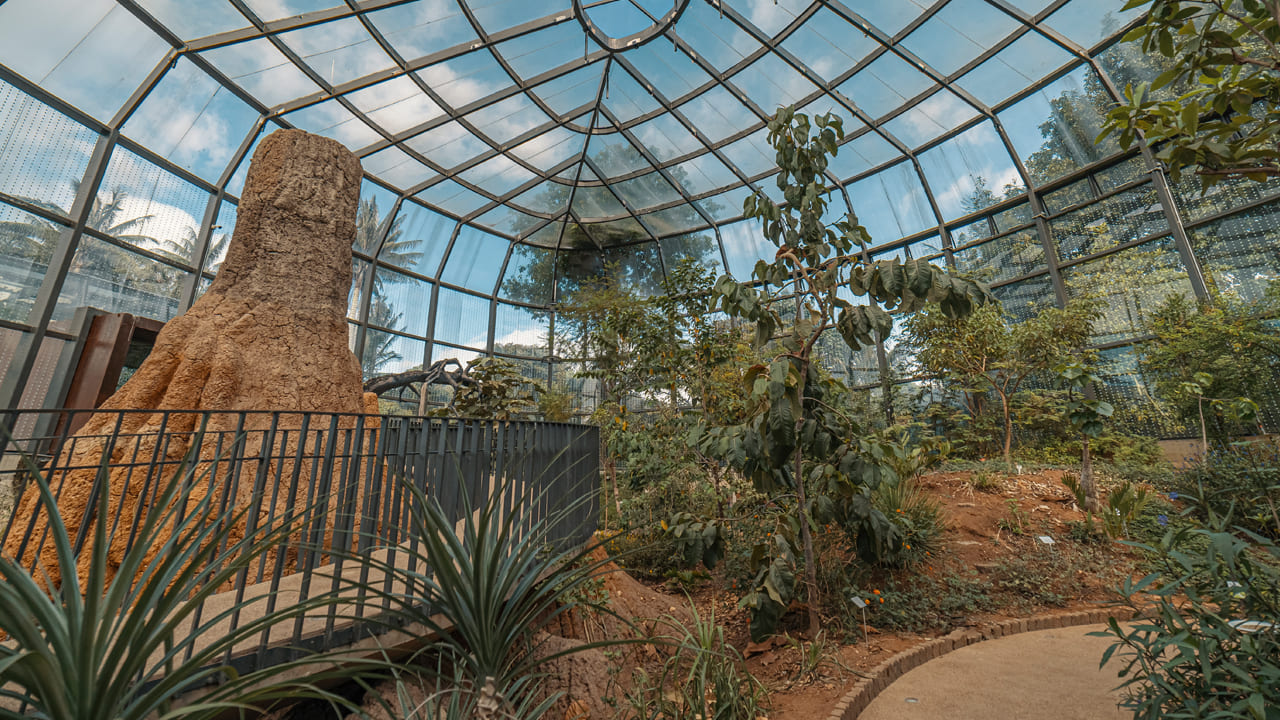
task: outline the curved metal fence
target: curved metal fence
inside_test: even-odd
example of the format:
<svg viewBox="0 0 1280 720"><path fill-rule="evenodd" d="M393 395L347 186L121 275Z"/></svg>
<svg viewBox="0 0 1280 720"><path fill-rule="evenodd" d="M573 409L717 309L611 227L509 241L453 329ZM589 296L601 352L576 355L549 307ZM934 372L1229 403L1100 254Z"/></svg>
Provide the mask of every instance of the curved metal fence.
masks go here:
<svg viewBox="0 0 1280 720"><path fill-rule="evenodd" d="M513 517L517 533L546 522L538 531L552 544L569 548L587 541L596 528L599 434L597 427L559 423L307 413L160 411L48 411L4 410L0 420L11 437L0 460L0 490L8 489L14 511L0 516L5 551L15 557L32 559L48 544L44 515L32 498L32 459L54 492L78 554L93 539L95 523L104 523L112 551L130 547L146 499L184 467L206 493L214 493L225 518L239 507L246 532L262 532L286 520L296 525L265 558L242 569L233 583L197 612L192 627L219 611L219 598L264 597L263 612L347 585L360 596L346 601L356 616L342 616L332 607L264 630L257 642L229 650L223 661L242 673L288 660L310 651L345 646L360 638L391 629L380 612L390 608L390 600L369 587L381 587L384 593L402 592L392 574L373 570L359 559L377 552L380 567L412 567L423 560L410 509L413 484L460 526L465 511L498 493L503 515ZM237 612L227 617L227 631L256 619ZM102 492L110 493L107 517L96 517Z"/></svg>

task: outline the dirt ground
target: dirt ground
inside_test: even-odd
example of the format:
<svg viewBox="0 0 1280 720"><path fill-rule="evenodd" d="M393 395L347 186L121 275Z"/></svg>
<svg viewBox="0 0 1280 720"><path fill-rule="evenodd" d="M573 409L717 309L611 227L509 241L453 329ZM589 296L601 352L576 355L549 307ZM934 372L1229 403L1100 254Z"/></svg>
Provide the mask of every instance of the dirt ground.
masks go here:
<svg viewBox="0 0 1280 720"><path fill-rule="evenodd" d="M1015 592L994 588L990 598L998 610L953 617L949 627L923 634L882 631L868 626L865 637L846 644L838 638L827 638L827 658L816 673L797 679L801 665L799 643L808 640L794 630L805 626L803 608L794 608L782 622L791 632L760 644L750 643L747 610L737 609L737 595L727 594L714 581L694 590L692 597L699 609L712 609L725 628L726 639L747 656L746 668L769 688L769 719L796 720L826 716L858 676L894 654L954 629L1028 616L1037 612L1095 608L1117 599L1113 589L1120 574L1128 572L1134 558L1122 545L1091 545L1105 555L1114 572L1105 575L1079 571L1072 583L1077 592L1052 605L1038 605ZM936 562L917 571L937 578L949 572L977 570L979 577L988 576L1004 562L1036 557L1036 553L1071 552L1068 523L1085 518L1061 482L1063 471L1048 471L1000 477L997 488L973 489L969 472L934 473L921 479L922 488L942 504L947 527ZM1012 500L1026 524L1023 534L1009 532ZM682 601L657 594L654 601L667 606L652 608L661 614ZM1038 540L1042 534L1054 539L1054 546ZM644 613L644 608L629 607L628 611Z"/></svg>
<svg viewBox="0 0 1280 720"><path fill-rule="evenodd" d="M920 479L922 489L941 503L947 528L933 560L902 575L939 581L959 574L989 583L983 599L994 611L953 613L925 634L843 626L838 618L822 618L832 634L824 639L823 662L801 678L801 646L809 641L798 629L807 626L805 609L795 605L780 623L783 633L759 645L749 641L748 611L737 608L738 596L723 579L714 577L686 590L701 615L713 610L727 641L746 656L746 669L768 689L767 719L796 720L824 717L859 676L894 654L955 629L1028 616L1049 610L1056 612L1096 608L1117 598L1112 590L1119 578L1132 572L1134 557L1117 543L1093 543L1085 550L1069 538L1068 523L1084 519L1061 482L1062 471L1000 477L991 487L975 488L968 472L935 473ZM548 716L555 719L586 715L593 720L613 717L613 707L626 707L622 699L633 668L657 669L665 656L651 645L630 645L624 653L593 650L579 659L550 669L564 676L555 688L570 693ZM689 622L688 602L680 589L653 582L640 582L609 562L596 591L608 597L612 611L631 620L644 632L653 632L655 619L670 616ZM587 642L631 633L616 617L573 616L546 628L556 642ZM1009 567L1036 567L1054 567L1050 583L1071 593L1055 594L1047 606L1042 588L1012 582ZM1088 556L1090 564L1068 563L1065 559ZM1040 541L1040 535L1055 539L1052 545Z"/></svg>

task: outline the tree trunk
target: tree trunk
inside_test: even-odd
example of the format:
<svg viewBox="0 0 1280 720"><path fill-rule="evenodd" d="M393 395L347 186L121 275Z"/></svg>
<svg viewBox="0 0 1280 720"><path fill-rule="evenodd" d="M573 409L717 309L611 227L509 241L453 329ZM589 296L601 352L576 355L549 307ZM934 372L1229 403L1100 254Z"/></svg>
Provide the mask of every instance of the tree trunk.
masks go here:
<svg viewBox="0 0 1280 720"><path fill-rule="evenodd" d="M818 593L815 556L808 514L806 509L807 497L803 475L803 458L801 449L797 447L794 460L794 471L799 509L800 533L805 566L804 578L807 599L810 639L816 638L821 629L820 620L818 613ZM800 423L797 423L797 438L799 437Z"/></svg>
<svg viewBox="0 0 1280 720"><path fill-rule="evenodd" d="M1080 486L1085 498L1085 511L1097 513L1101 507L1094 478L1091 460L1090 439L1088 435L1082 435L1082 468L1080 480Z"/></svg>
<svg viewBox="0 0 1280 720"><path fill-rule="evenodd" d="M1003 453L1006 469L1010 469L1013 467L1011 454L1012 436L1013 432L1009 399L1004 393L1000 393L1005 434L1003 446Z"/></svg>
<svg viewBox="0 0 1280 720"><path fill-rule="evenodd" d="M1203 408L1203 398L1198 398L1198 410L1202 437L1201 454L1201 461L1207 460L1208 451L1207 436L1207 428Z"/></svg>

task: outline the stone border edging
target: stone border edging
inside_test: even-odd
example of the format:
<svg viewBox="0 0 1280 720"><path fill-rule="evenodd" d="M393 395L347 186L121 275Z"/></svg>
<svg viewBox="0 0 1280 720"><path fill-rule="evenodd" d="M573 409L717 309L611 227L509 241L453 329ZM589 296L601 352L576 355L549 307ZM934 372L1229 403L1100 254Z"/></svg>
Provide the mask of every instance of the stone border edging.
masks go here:
<svg viewBox="0 0 1280 720"><path fill-rule="evenodd" d="M1132 620L1135 613L1132 608L1118 607L1113 609L1103 609L1044 615L983 625L975 628L958 629L945 636L936 638L895 654L869 671L870 677L860 679L837 703L829 715L829 720L855 720L885 688L911 670L957 649L980 642L1026 632L1104 623L1113 617L1121 621Z"/></svg>

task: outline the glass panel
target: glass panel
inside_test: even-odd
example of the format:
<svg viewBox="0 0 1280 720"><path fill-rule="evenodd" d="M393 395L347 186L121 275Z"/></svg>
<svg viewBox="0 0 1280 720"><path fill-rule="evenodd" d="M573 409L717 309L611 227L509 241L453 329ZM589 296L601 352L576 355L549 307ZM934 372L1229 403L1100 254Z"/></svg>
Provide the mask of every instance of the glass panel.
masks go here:
<svg viewBox="0 0 1280 720"><path fill-rule="evenodd" d="M1120 186L1135 181L1146 176L1149 172L1145 161L1140 155L1129 159L1111 167L1097 172L1094 175L1103 193Z"/></svg>
<svg viewBox="0 0 1280 720"><path fill-rule="evenodd" d="M1051 280L1048 275L1041 276L993 288L992 292L997 299L1001 301L1004 314L1013 321L1018 322L1033 317L1044 308L1054 306L1056 302Z"/></svg>
<svg viewBox="0 0 1280 720"><path fill-rule="evenodd" d="M680 195L659 173L653 172L633 179L613 184L612 188L631 208L639 212L657 206L680 201Z"/></svg>
<svg viewBox="0 0 1280 720"><path fill-rule="evenodd" d="M278 37L332 87L392 67L394 63L380 48L358 20L351 18L344 18L283 33Z"/></svg>
<svg viewBox="0 0 1280 720"><path fill-rule="evenodd" d="M182 262L192 263L197 233L209 199L207 193L122 147L117 147L114 151L99 189L99 194L89 217L89 227L115 237L136 247L168 255Z"/></svg>
<svg viewBox="0 0 1280 720"><path fill-rule="evenodd" d="M639 72L639 76L652 83L659 93L668 100L674 102L698 88L711 82L712 78L695 63L684 52L673 52L669 44L662 42L652 42L627 52L625 57Z"/></svg>
<svg viewBox="0 0 1280 720"><path fill-rule="evenodd" d="M1255 302L1263 297L1269 287L1275 287L1280 275L1280 255L1275 247L1280 233L1280 202L1273 202L1190 230L1193 246L1207 277L1217 291L1248 302Z"/></svg>
<svg viewBox="0 0 1280 720"><path fill-rule="evenodd" d="M932 87L934 83L929 77L897 56L886 52L840 86L838 90L871 117L878 117L900 106L909 99Z"/></svg>
<svg viewBox="0 0 1280 720"><path fill-rule="evenodd" d="M380 139L379 134L371 127L336 100L328 100L285 115L285 119L295 126L313 133L329 137L343 143L346 147L358 149L371 144Z"/></svg>
<svg viewBox="0 0 1280 720"><path fill-rule="evenodd" d="M875 245L890 242L921 231L938 223L931 210L918 176L911 164L903 162L890 167L874 175L849 185L847 189L852 207L860 222L869 232Z"/></svg>
<svg viewBox="0 0 1280 720"><path fill-rule="evenodd" d="M25 322L38 292L57 241L65 228L61 225L28 214L10 206L0 203L0 318L15 322Z"/></svg>
<svg viewBox="0 0 1280 720"><path fill-rule="evenodd" d="M610 272L620 288L645 296L661 293L663 277L657 242L644 242L628 246L607 248L603 251L604 270Z"/></svg>
<svg viewBox="0 0 1280 720"><path fill-rule="evenodd" d="M519 356L537 358L544 357L550 352L549 339L550 312L542 311L498 302L495 322L494 345L495 352Z"/></svg>
<svg viewBox="0 0 1280 720"><path fill-rule="evenodd" d="M985 218L960 227L950 230L953 247L959 247L968 243L992 236L992 231L988 221Z"/></svg>
<svg viewBox="0 0 1280 720"><path fill-rule="evenodd" d="M704 146L671 114L663 114L651 120L636 126L631 129L637 140L660 162L665 162L677 157L704 150Z"/></svg>
<svg viewBox="0 0 1280 720"><path fill-rule="evenodd" d="M864 57L881 46L870 36L852 26L828 8L823 7L800 28L789 36L783 43L783 48L791 52L810 69L829 82L853 67Z"/></svg>
<svg viewBox="0 0 1280 720"><path fill-rule="evenodd" d="M518 94L470 114L466 118L476 129L498 144L505 144L541 125L548 124L550 120L526 95Z"/></svg>
<svg viewBox="0 0 1280 720"><path fill-rule="evenodd" d="M521 159L545 173L549 173L567 161L579 158L586 136L557 126L540 134L528 141L510 150L510 154Z"/></svg>
<svg viewBox="0 0 1280 720"><path fill-rule="evenodd" d="M366 16L377 26L384 37L404 59L413 60L427 55L446 47L474 40L476 36L460 7L455 3L409 3L372 12Z"/></svg>
<svg viewBox="0 0 1280 720"><path fill-rule="evenodd" d="M192 4L182 3L171 0L140 0L136 3L161 22L182 39L188 40L250 26L249 21L228 3L216 2Z"/></svg>
<svg viewBox="0 0 1280 720"><path fill-rule="evenodd" d="M968 273L985 283L996 283L1024 275L1045 267L1043 246L1035 230L1031 228L1013 233L985 243L954 251L953 255L957 270Z"/></svg>
<svg viewBox="0 0 1280 720"><path fill-rule="evenodd" d="M705 2L689 2L675 29L676 34L689 41L717 70L723 71L736 64L761 47L753 37L730 20L722 17L718 11ZM754 7L762 7L767 12L773 8L765 3L755 3L748 11L748 16L754 15Z"/></svg>
<svg viewBox="0 0 1280 720"><path fill-rule="evenodd" d="M658 234L663 236L677 234L695 228L704 227L709 224L697 211L692 205L686 203L668 209L651 213L645 215L645 220L654 230Z"/></svg>
<svg viewBox="0 0 1280 720"><path fill-rule="evenodd" d="M183 284L189 274L116 246L86 235L82 236L54 311L53 321L69 321L77 307L90 306L114 313L128 313L165 322L176 315Z"/></svg>
<svg viewBox="0 0 1280 720"><path fill-rule="evenodd" d="M507 156L500 155L487 160L481 164L460 174L460 178L496 196L506 195L525 185L538 179L537 175L524 168Z"/></svg>
<svg viewBox="0 0 1280 720"><path fill-rule="evenodd" d="M442 341L481 349L485 348L489 323L490 300L442 287L439 291L439 296L434 329L434 338Z"/></svg>
<svg viewBox="0 0 1280 720"><path fill-rule="evenodd" d="M848 0L845 5L863 17L879 30L888 35L895 35L923 13L932 3L925 0L900 0L896 2L884 2L880 0Z"/></svg>
<svg viewBox="0 0 1280 720"><path fill-rule="evenodd" d="M54 94L102 121L109 121L170 48L168 44L138 20L125 8L107 0L10 0L0 5L0 62Z"/></svg>
<svg viewBox="0 0 1280 720"><path fill-rule="evenodd" d="M904 39L901 44L942 75L950 75L989 49L1019 26L1017 21L980 0L951 0L943 8Z"/></svg>
<svg viewBox="0 0 1280 720"><path fill-rule="evenodd" d="M916 104L900 115L887 122L884 129L911 148L922 145L969 121L978 115L977 110L950 91L941 90Z"/></svg>
<svg viewBox="0 0 1280 720"><path fill-rule="evenodd" d="M491 202L488 198L450 180L444 180L418 193L415 197L428 203L435 207L460 217L466 216Z"/></svg>
<svg viewBox="0 0 1280 720"><path fill-rule="evenodd" d="M417 76L436 92L450 106L458 108L494 93L510 85L511 79L488 51L476 51L428 67L418 72Z"/></svg>
<svg viewBox="0 0 1280 720"><path fill-rule="evenodd" d="M711 270L716 274L722 273L722 264L719 247L714 234L709 231L698 233L681 234L661 239L659 243L663 259L668 269L677 263L687 260Z"/></svg>
<svg viewBox="0 0 1280 720"><path fill-rule="evenodd" d="M1049 26L1085 48L1091 47L1100 41L1119 32L1125 24L1143 12L1142 6L1122 11L1121 6L1108 0L1073 0L1049 16L1045 22Z"/></svg>
<svg viewBox="0 0 1280 720"><path fill-rule="evenodd" d="M618 200L604 186L591 186L589 187L578 187L574 193L572 211L579 219L616 217L620 215L626 214L626 210Z"/></svg>
<svg viewBox="0 0 1280 720"><path fill-rule="evenodd" d="M470 3L476 18L489 34L549 15L570 12L572 6L569 0L485 0L481 2Z"/></svg>
<svg viewBox="0 0 1280 720"><path fill-rule="evenodd" d="M1102 117L1111 103L1100 81L1090 68L1082 66L1000 113L1000 117L1015 148L1022 157L1033 182L1038 183L1048 182L1073 170L1101 159L1118 151L1114 139L1109 137L1101 143L1094 143L1100 132Z"/></svg>
<svg viewBox="0 0 1280 720"><path fill-rule="evenodd" d="M1207 192L1201 193L1199 178L1187 173L1173 189L1177 204L1185 219L1190 222L1230 210L1241 205L1275 195L1280 192L1280 178L1273 178L1266 182L1257 182L1245 179L1224 180L1213 186Z"/></svg>
<svg viewBox="0 0 1280 720"><path fill-rule="evenodd" d="M575 23L562 23L502 43L495 48L522 79L528 80L582 57L581 45L582 29Z"/></svg>
<svg viewBox="0 0 1280 720"><path fill-rule="evenodd" d="M1171 238L1164 238L1065 269L1062 273L1070 296L1097 298L1101 303L1102 316L1095 324L1094 341L1100 343L1120 340L1141 334L1150 313L1173 294L1192 297L1192 291L1182 262Z"/></svg>
<svg viewBox="0 0 1280 720"><path fill-rule="evenodd" d="M996 105L1010 96L1039 81L1051 72L1074 59L1070 54L1035 31L1031 31L1024 34L1008 46L960 78L956 83L979 100L990 106Z"/></svg>
<svg viewBox="0 0 1280 720"><path fill-rule="evenodd" d="M364 348L361 359L361 364L364 379L386 374L395 374L421 367L422 359L425 354L425 341L371 328L366 331ZM388 401L380 398L379 403L381 410Z"/></svg>
<svg viewBox="0 0 1280 720"><path fill-rule="evenodd" d="M717 143L726 138L759 124L760 119L733 95L722 87L716 86L700 94L678 108L681 114L711 143Z"/></svg>
<svg viewBox="0 0 1280 720"><path fill-rule="evenodd" d="M1059 213L1069 207L1093 200L1096 196L1089 178L1084 178L1066 186L1040 196L1047 211L1053 214Z"/></svg>
<svg viewBox="0 0 1280 720"><path fill-rule="evenodd" d="M405 145L438 165L447 169L455 167L488 150L489 146L460 124L451 121L415 136L405 141Z"/></svg>
<svg viewBox="0 0 1280 720"><path fill-rule="evenodd" d="M902 157L895 147L879 134L870 132L859 136L838 147L837 155L829 159L828 172L840 179L844 180L898 158Z"/></svg>
<svg viewBox="0 0 1280 720"><path fill-rule="evenodd" d="M252 128L259 114L184 57L167 73L125 125L124 132L158 154L210 181L218 180L246 134Z"/></svg>
<svg viewBox="0 0 1280 720"><path fill-rule="evenodd" d="M719 227L724 250L728 261L728 272L740 281L750 281L756 263L764 258L772 259L778 248L765 238L757 220L745 220L740 222Z"/></svg>
<svg viewBox="0 0 1280 720"><path fill-rule="evenodd" d="M397 147L392 146L371 155L365 156L361 161L364 171L395 187L402 188L410 188L436 176L436 172Z"/></svg>
<svg viewBox="0 0 1280 720"><path fill-rule="evenodd" d="M216 275L225 259L235 227L238 207L233 203L223 200L214 225L205 257L204 266L204 272Z"/></svg>
<svg viewBox="0 0 1280 720"><path fill-rule="evenodd" d="M661 107L649 91L644 88L620 65L614 64L611 68L607 90L603 102L616 121L624 124L642 116L657 110Z"/></svg>
<svg viewBox="0 0 1280 720"><path fill-rule="evenodd" d="M421 336L425 336L427 329L432 283L380 266L375 275L369 322L384 328Z"/></svg>
<svg viewBox="0 0 1280 720"><path fill-rule="evenodd" d="M919 161L943 216L946 220L982 210L1003 200L1023 194L1025 190L1017 170L990 122L984 122L918 156Z"/></svg>
<svg viewBox="0 0 1280 720"><path fill-rule="evenodd" d="M389 235L380 259L429 277L435 277L446 247L456 225L455 221L411 201L404 201Z"/></svg>
<svg viewBox="0 0 1280 720"><path fill-rule="evenodd" d="M346 98L371 120L388 132L394 134L403 132L442 115L442 109L433 101L408 77L400 76L348 94Z"/></svg>
<svg viewBox="0 0 1280 720"><path fill-rule="evenodd" d="M597 169L607 177L614 177L637 170L652 167L627 139L619 133L592 136L587 149L588 156Z"/></svg>
<svg viewBox="0 0 1280 720"><path fill-rule="evenodd" d="M8 84L0 81L0 190L66 217L74 201L76 188L82 177L98 135Z"/></svg>
<svg viewBox="0 0 1280 720"><path fill-rule="evenodd" d="M499 296L507 299L534 305L548 305L552 300L552 291L554 284L555 251L549 248L518 244L513 247L504 278L499 290Z"/></svg>
<svg viewBox="0 0 1280 720"><path fill-rule="evenodd" d="M775 54L771 53L765 55L731 78L732 83L743 91L765 113L771 115L781 106L799 104L801 100L814 94L818 91L817 87Z"/></svg>
<svg viewBox="0 0 1280 720"><path fill-rule="evenodd" d="M607 63L597 61L593 64L537 86L533 90L533 94L550 107L553 112L563 115L592 103L601 85L602 74Z"/></svg>
<svg viewBox="0 0 1280 720"><path fill-rule="evenodd" d="M241 86L267 106L275 106L291 100L319 92L320 88L295 66L267 39L257 39L207 51L202 54L232 80Z"/></svg>
<svg viewBox="0 0 1280 720"><path fill-rule="evenodd" d="M450 253L441 277L443 281L488 294L492 292L510 244L507 240L472 227L464 225L461 229Z"/></svg>
<svg viewBox="0 0 1280 720"><path fill-rule="evenodd" d="M353 256L352 263L352 283L348 293L348 301L347 318L358 322L360 313L360 304L362 296L364 283L368 278L372 266L369 261Z"/></svg>
<svg viewBox="0 0 1280 720"><path fill-rule="evenodd" d="M1031 208L1029 203L1024 202L1002 211L994 215L993 218L998 232L1003 232L1018 226L1032 222Z"/></svg>
<svg viewBox="0 0 1280 720"><path fill-rule="evenodd" d="M1167 230L1168 225L1153 187L1147 184L1109 197L1049 221L1062 260L1069 260L1105 250L1114 246Z"/></svg>

